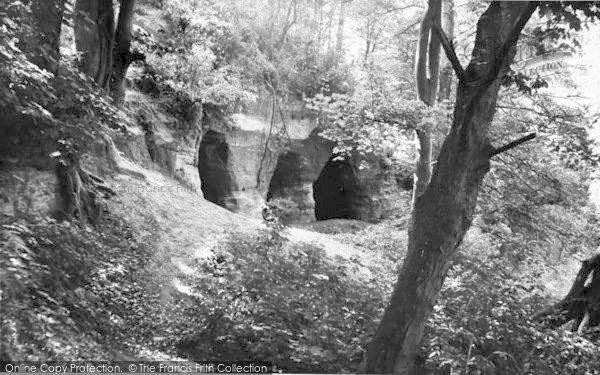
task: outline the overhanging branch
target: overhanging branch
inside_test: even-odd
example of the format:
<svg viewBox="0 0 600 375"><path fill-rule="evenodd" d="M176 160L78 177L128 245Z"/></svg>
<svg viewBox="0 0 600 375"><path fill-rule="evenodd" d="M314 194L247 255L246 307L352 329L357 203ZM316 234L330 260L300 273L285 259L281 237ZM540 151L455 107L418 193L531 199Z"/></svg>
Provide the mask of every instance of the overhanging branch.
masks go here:
<svg viewBox="0 0 600 375"><path fill-rule="evenodd" d="M498 148L496 148L489 153L490 158L494 156L507 151L535 138L537 134L533 133L531 133L527 135L518 139Z"/></svg>
<svg viewBox="0 0 600 375"><path fill-rule="evenodd" d="M458 78L459 82L465 82L466 78L465 71L460 63L455 50L451 41L449 40L440 26L440 25L434 22L432 26L433 30L437 35L440 40L445 53L449 60Z"/></svg>

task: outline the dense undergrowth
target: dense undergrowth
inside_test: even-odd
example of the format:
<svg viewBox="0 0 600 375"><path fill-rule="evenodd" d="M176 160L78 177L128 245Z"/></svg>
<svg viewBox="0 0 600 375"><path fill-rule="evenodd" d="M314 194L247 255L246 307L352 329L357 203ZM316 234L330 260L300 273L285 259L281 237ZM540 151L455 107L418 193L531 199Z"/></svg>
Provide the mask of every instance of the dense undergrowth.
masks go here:
<svg viewBox="0 0 600 375"><path fill-rule="evenodd" d="M95 228L46 218L28 218L15 221L3 218L1 263L2 273L2 359L85 359L114 358L116 350L142 357L164 352L168 357L184 357L194 360L210 359L269 360L286 371L335 372L356 370L390 293L405 245L405 236L386 233L403 233L404 220L370 226L353 234L337 234L338 238L365 251L360 259L332 261L316 246L287 242L280 229L272 229L250 237L233 234L216 248L210 258L198 261L187 276L178 276L181 286L165 300L159 290L167 281L155 279L146 269L152 258L152 247L135 239L139 237L124 223L107 216ZM600 356L597 350L597 330L583 337L565 330L546 330L531 318L548 304L542 279L532 277L536 272L516 274L511 261L485 249L485 234L465 243L463 254L456 262L428 325L422 360L427 367L445 367L493 374L520 373L545 374L563 373L596 374L600 366ZM373 278L358 276L357 267L369 269Z"/></svg>
<svg viewBox="0 0 600 375"><path fill-rule="evenodd" d="M136 286L135 275L150 258L147 247L137 241L130 228L124 223L114 219L105 218L96 227L84 226L68 221L59 222L51 218L29 217L15 221L5 216L2 220L0 264L2 270L1 291L2 313L2 357L14 360L50 360L111 358L110 351L117 350L122 343L124 317L132 315L136 309L131 303L136 293L142 293Z"/></svg>
<svg viewBox="0 0 600 375"><path fill-rule="evenodd" d="M546 329L532 317L547 306L547 300L544 296L544 287L512 273L502 260L482 259L473 255L462 257L451 272L429 323L425 349L426 361L444 367L495 374L597 374L600 367L600 356L597 349L597 339L593 334L583 337L569 331Z"/></svg>
<svg viewBox="0 0 600 375"><path fill-rule="evenodd" d="M190 272L175 274L173 280L160 280L149 272L153 248L137 240L138 236L127 225L108 215L96 228L44 218L27 218L15 222L4 218L2 228L2 357L16 359L84 359L115 358L115 352L132 353L139 358L160 354L167 358L242 360L268 360L285 371L320 372L347 372L356 370L390 293L405 246L405 235L384 235L393 227L401 234L406 223L404 219L367 227L353 234L336 234L337 238L364 251L358 259L332 259L316 246L286 240L284 228L273 228L249 237L233 233L216 247L209 258L197 259ZM545 287L528 274L517 274L507 260L481 248L486 242L477 236L468 240L450 275L429 323L421 357L426 368L452 367L456 371L479 371L491 374L521 373L542 374L558 373L595 374L600 367L595 331L583 337L567 331L545 329L531 317L547 305ZM177 286L166 298L161 288L174 281Z"/></svg>

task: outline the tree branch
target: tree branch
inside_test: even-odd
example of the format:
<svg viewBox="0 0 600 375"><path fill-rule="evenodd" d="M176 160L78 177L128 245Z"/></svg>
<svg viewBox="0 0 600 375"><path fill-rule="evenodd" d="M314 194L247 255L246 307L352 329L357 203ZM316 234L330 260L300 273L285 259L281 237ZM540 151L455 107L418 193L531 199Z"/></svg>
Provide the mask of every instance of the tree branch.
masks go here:
<svg viewBox="0 0 600 375"><path fill-rule="evenodd" d="M453 46L451 40L450 42L442 29L440 25L434 22L432 26L434 31L437 35L440 40L443 47L446 55L450 62L458 78L459 82L466 82L466 77L465 72L457 57L456 52Z"/></svg>
<svg viewBox="0 0 600 375"><path fill-rule="evenodd" d="M493 82L497 77L503 65L504 59L506 59L509 54L510 49L514 47L524 27L539 4L535 1L530 1L523 10L518 18L514 27L510 31L504 43L496 54L496 56L488 72L482 80L480 86L483 90L487 89L487 86Z"/></svg>
<svg viewBox="0 0 600 375"><path fill-rule="evenodd" d="M493 149L495 150L490 151L489 156L490 158L494 156L509 150L535 138L537 134L533 133L531 133L527 135L518 139L498 148Z"/></svg>
<svg viewBox="0 0 600 375"><path fill-rule="evenodd" d="M403 34L407 32L411 29L418 25L422 21L418 20L414 22L406 27L401 31L396 34L399 35Z"/></svg>

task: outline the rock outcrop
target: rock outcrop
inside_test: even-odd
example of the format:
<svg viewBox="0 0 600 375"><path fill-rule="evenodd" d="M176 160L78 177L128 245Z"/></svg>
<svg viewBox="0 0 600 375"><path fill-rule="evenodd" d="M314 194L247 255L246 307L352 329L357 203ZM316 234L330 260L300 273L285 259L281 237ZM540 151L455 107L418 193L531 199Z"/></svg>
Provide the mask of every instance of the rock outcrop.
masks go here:
<svg viewBox="0 0 600 375"><path fill-rule="evenodd" d="M280 153L277 162L266 197L272 204L278 208L278 214L284 222L310 222L315 220L315 201L313 197L313 184L330 158L333 150L334 144L318 135L318 131L314 130L305 140L296 140L284 151Z"/></svg>
<svg viewBox="0 0 600 375"><path fill-rule="evenodd" d="M406 176L397 173L384 159L373 156L354 156L345 161L333 158L334 143L319 136L316 119L300 104L288 103L277 109L272 119L273 106L268 96L260 98L254 105L242 112L227 115L215 106L204 106L201 110L202 115L175 116L155 109L156 105L151 105L156 99L149 95L129 95L129 107L138 113L139 129L128 136L115 141L125 157L135 161L147 168L155 168L202 192L204 198L229 210L254 217L260 217L262 207L267 200L275 209L284 223L306 223L319 219L346 218L375 222L387 217L398 208L398 193L409 186Z"/></svg>
<svg viewBox="0 0 600 375"><path fill-rule="evenodd" d="M406 171L398 173L388 160L380 157L355 155L346 160L333 157L334 143L320 136L314 119L294 106L283 114L284 122L279 114L273 122L264 102L255 108L226 118L211 110L206 112L202 124L204 131L198 156L198 169L202 184L202 190L206 199L231 210L255 217L260 217L261 208L266 200L284 223L300 223L337 218L354 219L375 222L390 216L400 205L398 199L401 191L408 187Z"/></svg>

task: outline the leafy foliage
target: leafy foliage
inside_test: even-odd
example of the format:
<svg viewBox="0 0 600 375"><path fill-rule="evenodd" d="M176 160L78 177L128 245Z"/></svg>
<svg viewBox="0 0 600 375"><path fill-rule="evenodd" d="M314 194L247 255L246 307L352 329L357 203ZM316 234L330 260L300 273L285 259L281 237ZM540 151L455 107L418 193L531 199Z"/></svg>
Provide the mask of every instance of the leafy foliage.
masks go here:
<svg viewBox="0 0 600 375"><path fill-rule="evenodd" d="M131 287L125 280L130 281L131 273L142 265L147 257L146 249L136 243L129 226L121 222L104 222L95 228L83 228L67 221L59 222L49 218L36 218L32 217L15 222L4 216L0 237L0 264L2 279L1 284L3 355L24 360L71 359L90 359L107 358L107 353L102 344L113 345L110 338L117 331L118 323L126 314L128 294Z"/></svg>
<svg viewBox="0 0 600 375"><path fill-rule="evenodd" d="M234 236L210 258L198 265L199 273L180 280L191 288L187 295L176 296L173 301L178 317L174 323L176 335L170 337L164 348L173 340L178 340L179 353L194 359L206 358L268 360L286 371L337 372L352 369L361 359L362 348L374 326L374 317L382 307L383 299L376 288L351 279L351 263L332 263L323 256L322 250L308 245L290 245L277 228L251 238Z"/></svg>
<svg viewBox="0 0 600 375"><path fill-rule="evenodd" d="M335 153L346 154L356 151L362 154L374 154L389 157L397 163L408 160L412 157L414 149L410 141L413 131L420 127L429 127L438 137L445 132L448 125L448 112L442 107L438 106L430 108L417 100L387 95L383 92L375 92L369 97L356 95L334 94L330 96L319 94L309 101L309 107L319 113L324 129L320 135L336 142Z"/></svg>
<svg viewBox="0 0 600 375"><path fill-rule="evenodd" d="M21 50L21 39L27 37L27 31L30 27L30 11L28 6L18 1L9 4L1 20L0 27L4 34L0 41L0 63L12 69L0 69L0 105L9 110L41 119L68 122L98 120L118 129L129 122L127 116L114 107L109 99L99 90L95 88L90 78L77 71L73 61L61 61L60 72L55 76L32 63L25 52Z"/></svg>
<svg viewBox="0 0 600 375"><path fill-rule="evenodd" d="M508 373L547 374L551 373L592 374L597 373L600 363L596 343L568 332L544 329L531 318L544 307L540 292L544 287L526 278L515 277L500 259L480 259L466 256L453 269L431 318L426 342L427 362L458 371L489 373Z"/></svg>
<svg viewBox="0 0 600 375"><path fill-rule="evenodd" d="M349 74L338 55L328 52L322 52L319 47L308 44L310 37L306 30L296 33L294 29L288 30L291 26L280 25L278 19L264 20L257 14L248 11L257 8L255 4L250 5L237 2L226 2L219 4L206 0L167 1L162 5L163 15L167 27L152 35L137 38L141 48L148 56L148 67L157 81L176 91L184 92L194 101L220 106L232 110L248 104L255 100L257 94L264 91L295 99L313 96L325 87L332 92L349 90L348 78ZM285 30L285 36L276 39L273 33L278 26Z"/></svg>

